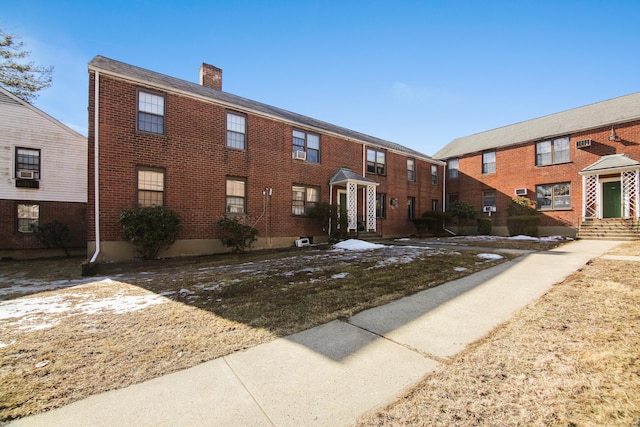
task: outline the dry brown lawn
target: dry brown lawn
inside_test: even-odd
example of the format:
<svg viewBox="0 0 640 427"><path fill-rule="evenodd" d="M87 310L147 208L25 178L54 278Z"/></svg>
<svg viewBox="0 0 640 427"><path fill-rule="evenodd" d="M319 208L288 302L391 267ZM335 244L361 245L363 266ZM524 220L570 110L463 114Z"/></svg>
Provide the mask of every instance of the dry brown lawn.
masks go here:
<svg viewBox="0 0 640 427"><path fill-rule="evenodd" d="M515 256L502 252L504 259L489 262L478 257L478 251L434 247L421 249L409 246L358 252L337 252L315 248L214 257L113 268L109 277L80 280L77 260L0 262L0 330L0 422L54 408L103 391L119 388L181 369L372 307L487 267ZM360 425L633 425L640 420L640 303L640 263L597 259L488 336L449 361L394 405L362 419ZM558 243L508 242L501 245L523 249L548 249ZM624 255L640 253L640 242L615 250ZM488 246L500 243L456 240L456 245Z"/></svg>
<svg viewBox="0 0 640 427"><path fill-rule="evenodd" d="M61 406L96 393L123 387L188 367L370 308L491 266L516 256L504 252L501 260L485 260L475 251L411 246L411 242L401 242L406 245L365 251L335 251L328 248L249 253L243 256L222 256L176 261L142 263L112 268L110 278L80 279L78 260L0 262L0 294L5 301L0 303L0 385L0 422ZM533 245L546 248L559 243L543 243Z"/></svg>
<svg viewBox="0 0 640 427"><path fill-rule="evenodd" d="M442 365L419 385L388 407L362 418L356 425L365 426L640 426L640 262L597 259L574 274L489 335ZM612 253L627 255L640 255L640 241L619 246Z"/></svg>

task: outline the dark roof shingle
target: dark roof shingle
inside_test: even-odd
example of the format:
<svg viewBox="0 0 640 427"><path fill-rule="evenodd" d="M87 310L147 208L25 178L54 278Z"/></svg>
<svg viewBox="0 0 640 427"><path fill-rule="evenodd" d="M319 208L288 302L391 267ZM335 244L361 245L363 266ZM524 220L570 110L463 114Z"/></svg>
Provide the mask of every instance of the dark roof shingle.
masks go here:
<svg viewBox="0 0 640 427"><path fill-rule="evenodd" d="M580 107L487 131L455 139L434 154L433 158L442 160L480 151L494 149L568 134L632 121L640 120L640 92Z"/></svg>
<svg viewBox="0 0 640 427"><path fill-rule="evenodd" d="M378 138L282 109L234 95L226 92L220 91L187 81L165 75L101 56L98 55L89 62L89 68L104 72L110 73L139 82L171 90L175 90L188 93L232 106L274 117L295 124L339 135L359 142L377 146L426 160L437 162L427 155L399 144Z"/></svg>

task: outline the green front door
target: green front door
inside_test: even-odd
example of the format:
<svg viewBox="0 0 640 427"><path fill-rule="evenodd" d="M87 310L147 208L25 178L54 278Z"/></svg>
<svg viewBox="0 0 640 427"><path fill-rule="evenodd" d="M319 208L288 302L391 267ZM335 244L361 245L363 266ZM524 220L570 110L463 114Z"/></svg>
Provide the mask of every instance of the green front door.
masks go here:
<svg viewBox="0 0 640 427"><path fill-rule="evenodd" d="M621 185L621 181L615 181L611 182L606 182L602 184L603 218L620 218L622 210Z"/></svg>

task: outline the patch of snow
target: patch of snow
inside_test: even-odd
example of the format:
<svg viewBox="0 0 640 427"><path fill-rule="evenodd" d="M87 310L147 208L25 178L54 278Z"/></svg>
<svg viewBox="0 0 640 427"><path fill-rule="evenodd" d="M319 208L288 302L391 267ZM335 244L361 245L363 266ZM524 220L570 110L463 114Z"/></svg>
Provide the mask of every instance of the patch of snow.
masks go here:
<svg viewBox="0 0 640 427"><path fill-rule="evenodd" d="M55 326L60 320L59 315L65 317L86 314L91 315L109 311L115 314L122 314L136 311L170 301L165 298L150 292L140 295L125 295L123 291L119 291L108 297L100 297L90 292L57 295L32 296L19 298L8 301L0 302L0 321L4 321L10 326L25 330L40 330ZM86 285L81 285L76 287L78 291L86 289ZM107 279L100 283L108 284L112 281Z"/></svg>
<svg viewBox="0 0 640 427"><path fill-rule="evenodd" d="M532 241L536 241L540 240L539 238L525 235L516 235L518 236L513 236L509 238L512 240Z"/></svg>
<svg viewBox="0 0 640 427"><path fill-rule="evenodd" d="M479 258L489 260L493 260L502 259L503 257L502 255L496 254L486 253L482 253L477 255Z"/></svg>
<svg viewBox="0 0 640 427"><path fill-rule="evenodd" d="M346 272L342 272L344 273L338 273L331 276L332 279L340 279L344 278L350 274Z"/></svg>
<svg viewBox="0 0 640 427"><path fill-rule="evenodd" d="M202 290L209 291L215 290L219 290L220 288L220 284L213 284L210 286L200 285L196 285L196 287Z"/></svg>
<svg viewBox="0 0 640 427"><path fill-rule="evenodd" d="M409 238L398 238L400 239L395 239L395 241L411 241L411 239Z"/></svg>
<svg viewBox="0 0 640 427"><path fill-rule="evenodd" d="M356 239L351 239L335 244L334 247L336 249L356 251L360 251L367 250L383 248L385 247L385 245L372 243Z"/></svg>
<svg viewBox="0 0 640 427"><path fill-rule="evenodd" d="M195 293L195 292L188 289L183 288L181 289L180 289L179 293L185 295L191 295Z"/></svg>
<svg viewBox="0 0 640 427"><path fill-rule="evenodd" d="M176 291L170 290L166 291L159 292L159 295L163 296L167 296L172 295L176 293Z"/></svg>
<svg viewBox="0 0 640 427"><path fill-rule="evenodd" d="M456 267L455 266L454 271L459 272L463 272L468 270L468 268L462 267Z"/></svg>

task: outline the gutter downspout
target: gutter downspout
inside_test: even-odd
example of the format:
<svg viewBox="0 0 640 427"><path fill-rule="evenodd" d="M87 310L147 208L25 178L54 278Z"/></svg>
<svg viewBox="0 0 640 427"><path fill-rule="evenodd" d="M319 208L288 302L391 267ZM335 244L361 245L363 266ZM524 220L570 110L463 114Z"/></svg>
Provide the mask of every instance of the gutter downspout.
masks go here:
<svg viewBox="0 0 640 427"><path fill-rule="evenodd" d="M447 170L447 165L446 161L443 167L443 176L442 180L443 184L443 192L442 197L443 195L442 204L442 212L446 212L446 190Z"/></svg>
<svg viewBox="0 0 640 427"><path fill-rule="evenodd" d="M99 196L99 71L95 71L94 92L94 216L95 238L95 251L89 263L94 263L101 251L100 240L100 219Z"/></svg>

